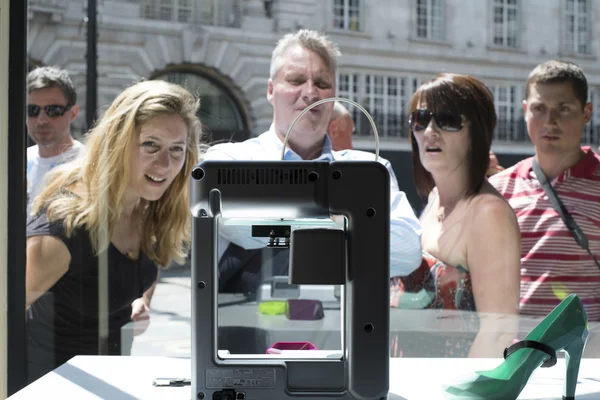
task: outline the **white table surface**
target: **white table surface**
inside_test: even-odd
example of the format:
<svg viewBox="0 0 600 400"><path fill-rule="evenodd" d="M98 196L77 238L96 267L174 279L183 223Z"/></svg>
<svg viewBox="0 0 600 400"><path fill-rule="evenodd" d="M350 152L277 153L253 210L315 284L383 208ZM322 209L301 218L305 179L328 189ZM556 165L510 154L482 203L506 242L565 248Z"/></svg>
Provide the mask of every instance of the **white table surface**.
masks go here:
<svg viewBox="0 0 600 400"><path fill-rule="evenodd" d="M88 356L78 356L10 397L9 400L54 399L108 399L112 400L157 399L189 400L191 396L191 387L153 387L152 380L159 377L176 378L190 378L190 359L162 357ZM490 369L501 363L502 359L449 359L391 358L389 400L428 400L443 399L442 388L445 383L452 383L474 371ZM536 370L518 399L561 399L565 367L564 359L559 359L555 367ZM600 400L600 359L583 359L580 370L576 396L577 400ZM247 392L248 400L256 400Z"/></svg>

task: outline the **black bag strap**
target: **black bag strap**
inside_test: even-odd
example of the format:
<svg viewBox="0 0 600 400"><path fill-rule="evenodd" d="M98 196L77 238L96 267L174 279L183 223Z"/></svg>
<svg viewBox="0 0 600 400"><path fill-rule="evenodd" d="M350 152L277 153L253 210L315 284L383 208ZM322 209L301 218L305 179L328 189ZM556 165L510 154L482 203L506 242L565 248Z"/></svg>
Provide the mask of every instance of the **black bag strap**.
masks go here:
<svg viewBox="0 0 600 400"><path fill-rule="evenodd" d="M555 211L558 213L577 243L580 247L587 251L594 261L597 267L600 269L600 262L592 253L589 247L588 239L581 228L578 225L566 209L558 197L552 186L538 164L534 156L532 165L535 173L550 201Z"/></svg>

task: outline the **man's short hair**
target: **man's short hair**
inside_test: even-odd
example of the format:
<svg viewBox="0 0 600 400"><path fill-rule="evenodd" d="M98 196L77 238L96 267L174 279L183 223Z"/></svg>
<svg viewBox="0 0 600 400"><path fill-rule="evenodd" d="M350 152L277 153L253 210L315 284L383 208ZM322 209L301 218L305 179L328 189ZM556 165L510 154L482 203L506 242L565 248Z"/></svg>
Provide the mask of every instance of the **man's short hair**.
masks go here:
<svg viewBox="0 0 600 400"><path fill-rule="evenodd" d="M54 66L44 66L33 69L27 76L26 84L28 94L36 90L55 87L60 89L63 93L67 101L66 107L70 107L76 104L77 98L75 87L67 71Z"/></svg>
<svg viewBox="0 0 600 400"><path fill-rule="evenodd" d="M314 30L301 29L294 33L287 34L280 39L272 53L270 69L270 78L273 79L281 67L281 59L287 50L295 46L299 46L306 49L311 50L318 54L324 62L331 72L335 72L338 64L337 60L341 53L337 45L326 36Z"/></svg>
<svg viewBox="0 0 600 400"><path fill-rule="evenodd" d="M534 68L529 75L525 89L526 100L529 96L531 85L570 82L576 96L581 103L582 107L587 103L588 93L588 87L587 80L581 67L574 63L560 60L552 60L543 63Z"/></svg>

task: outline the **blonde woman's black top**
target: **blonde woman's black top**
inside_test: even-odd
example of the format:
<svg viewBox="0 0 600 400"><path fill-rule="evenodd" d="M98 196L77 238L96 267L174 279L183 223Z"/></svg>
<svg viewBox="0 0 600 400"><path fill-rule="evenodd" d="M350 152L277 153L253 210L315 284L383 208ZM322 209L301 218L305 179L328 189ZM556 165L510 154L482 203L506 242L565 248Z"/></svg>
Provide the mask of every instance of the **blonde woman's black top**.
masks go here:
<svg viewBox="0 0 600 400"><path fill-rule="evenodd" d="M29 218L27 225L27 237L42 235L49 235L57 237L65 244L71 255L71 259L68 270L48 291L32 304L27 314L28 360L30 382L64 363L76 355L100 355L99 344L98 257L94 255L88 231L82 228L76 230L71 237L66 237L62 221L49 221L44 212ZM108 250L108 314L109 331L108 340L102 342L107 350L102 354L116 355L127 354L133 339L130 329L122 332L122 327L131 321L131 304L147 290L157 278L157 267L143 252L137 260L132 260L111 245Z"/></svg>

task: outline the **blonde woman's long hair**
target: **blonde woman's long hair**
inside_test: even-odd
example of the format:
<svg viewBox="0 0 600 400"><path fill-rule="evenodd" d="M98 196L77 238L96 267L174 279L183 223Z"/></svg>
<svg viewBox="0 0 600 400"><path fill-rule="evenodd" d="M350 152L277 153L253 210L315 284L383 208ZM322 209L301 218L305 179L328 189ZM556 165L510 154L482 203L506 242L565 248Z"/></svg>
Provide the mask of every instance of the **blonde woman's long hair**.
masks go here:
<svg viewBox="0 0 600 400"><path fill-rule="evenodd" d="M63 220L65 234L70 237L77 228L84 227L88 232L96 254L108 248L113 230L123 211L123 199L128 187L131 170L130 162L142 126L158 116L179 115L184 121L188 129L186 156L182 169L158 201L140 200L133 213L134 221L140 221L141 250L160 267L166 267L172 260L183 262L189 248L191 227L189 205L189 178L194 165L198 162L201 130L201 123L196 115L200 102L183 87L160 80L150 80L135 84L123 91L113 102L96 125L85 138L85 149L78 159L71 163L54 169L47 176L47 185L33 203L33 215L45 210L50 221ZM85 192L85 196L78 196L69 189L79 185Z"/></svg>

